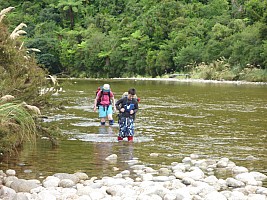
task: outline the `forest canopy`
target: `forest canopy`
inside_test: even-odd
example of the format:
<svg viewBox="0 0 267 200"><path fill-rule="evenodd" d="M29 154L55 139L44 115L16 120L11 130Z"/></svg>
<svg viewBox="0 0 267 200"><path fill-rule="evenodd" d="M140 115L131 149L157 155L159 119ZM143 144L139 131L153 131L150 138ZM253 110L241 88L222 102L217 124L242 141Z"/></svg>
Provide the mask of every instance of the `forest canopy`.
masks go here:
<svg viewBox="0 0 267 200"><path fill-rule="evenodd" d="M15 7L14 11L7 15L4 20L12 30L21 22L28 24L24 31L28 33L24 37L26 48L37 48L42 51L35 54L39 64L53 74L76 77L121 77L144 76L155 77L173 73L196 73L206 79L224 79L235 80L247 78L252 81L266 81L267 51L267 0L182 0L178 1L172 0L56 0L31 1L13 0L6 1L0 0L0 10L10 6ZM255 80L255 76L261 77Z"/></svg>

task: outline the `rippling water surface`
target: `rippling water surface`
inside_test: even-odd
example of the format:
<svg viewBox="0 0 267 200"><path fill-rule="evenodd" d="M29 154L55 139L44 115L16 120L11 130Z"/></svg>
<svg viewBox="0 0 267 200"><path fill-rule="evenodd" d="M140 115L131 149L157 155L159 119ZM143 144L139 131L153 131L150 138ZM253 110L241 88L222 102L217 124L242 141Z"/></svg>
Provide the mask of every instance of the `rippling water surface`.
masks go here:
<svg viewBox="0 0 267 200"><path fill-rule="evenodd" d="M118 101L121 95L131 87L135 87L141 100L140 106L135 125L136 134L133 143L123 142L117 142L118 125L103 127L99 126L98 114L92 111L96 87L105 83L100 80L70 80L62 82L65 92L54 97L54 101L64 101L65 109L55 109L45 113L48 117L46 123L58 125L65 133L70 135L72 139L60 141L59 147L53 148L48 140L39 140L36 145L26 144L16 157L9 157L0 164L0 169L6 169L11 168L16 170L20 177L31 178L41 178L59 172L73 173L77 171L84 171L90 176L102 177L116 174L112 167L116 167L122 170L129 169L132 161L138 162L157 169L169 165L173 162L181 162L181 159L193 153L198 154L203 158L216 158L227 157L238 165L267 174L267 85L249 85L177 82L159 81L125 80L108 80ZM118 161L112 163L104 159L111 154L118 154ZM150 157L149 153L159 153L159 157ZM253 156L254 160L247 160L248 156ZM115 113L113 118L117 119Z"/></svg>

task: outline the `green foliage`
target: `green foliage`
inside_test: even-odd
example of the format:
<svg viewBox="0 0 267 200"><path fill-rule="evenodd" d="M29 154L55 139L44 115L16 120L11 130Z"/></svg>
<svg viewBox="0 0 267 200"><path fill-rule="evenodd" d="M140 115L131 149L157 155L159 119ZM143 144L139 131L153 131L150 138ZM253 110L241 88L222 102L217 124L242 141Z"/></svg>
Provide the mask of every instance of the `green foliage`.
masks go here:
<svg viewBox="0 0 267 200"><path fill-rule="evenodd" d="M84 0L72 0L18 1L11 0L0 5L4 7L18 5L13 13L7 18L13 30L22 20L29 26L25 29L28 33L25 44L28 48L39 44L41 52L37 54L38 63L42 64L50 73L66 73L70 76L95 77L148 76L161 76L172 71L184 71L189 70L188 65L204 63L213 63L221 57L226 58L229 62L231 71L235 72L234 68L238 67L244 69L247 64L251 64L260 69L266 69L267 58L266 54L267 4L265 0L230 1L224 0L197 0L193 1L185 0L180 1L170 0L143 0L139 1L133 0L105 0L96 0L92 1Z"/></svg>

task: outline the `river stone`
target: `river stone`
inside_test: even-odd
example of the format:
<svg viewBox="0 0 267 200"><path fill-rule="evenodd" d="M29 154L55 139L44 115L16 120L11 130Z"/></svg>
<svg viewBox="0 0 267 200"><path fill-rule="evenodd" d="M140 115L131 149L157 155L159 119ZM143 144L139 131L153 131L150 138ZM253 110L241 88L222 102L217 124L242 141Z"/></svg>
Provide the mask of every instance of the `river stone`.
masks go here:
<svg viewBox="0 0 267 200"><path fill-rule="evenodd" d="M16 171L11 169L7 169L9 170L6 170L6 175L9 176L15 176L16 175Z"/></svg>
<svg viewBox="0 0 267 200"><path fill-rule="evenodd" d="M113 154L109 155L109 156L104 159L106 160L116 160L118 156L116 154Z"/></svg>
<svg viewBox="0 0 267 200"><path fill-rule="evenodd" d="M89 196L90 196L92 200L99 200L104 198L105 196L106 195L102 192L98 190L92 190L94 191L90 192Z"/></svg>
<svg viewBox="0 0 267 200"><path fill-rule="evenodd" d="M171 167L171 168L174 172L178 172L176 171L181 172L185 172L186 170L186 166L182 163L178 163L180 164L177 164Z"/></svg>
<svg viewBox="0 0 267 200"><path fill-rule="evenodd" d="M227 178L226 181L227 186L236 188L239 187L243 187L246 185L241 181L237 180L233 178Z"/></svg>
<svg viewBox="0 0 267 200"><path fill-rule="evenodd" d="M147 167L144 165L134 165L130 167L131 169L136 170L142 170Z"/></svg>
<svg viewBox="0 0 267 200"><path fill-rule="evenodd" d="M206 177L203 181L209 184L209 185L213 185L217 183L218 181L217 177L216 177L214 175Z"/></svg>
<svg viewBox="0 0 267 200"><path fill-rule="evenodd" d="M157 171L150 167L145 167L142 171L145 173L152 173L150 174L154 173L154 175Z"/></svg>
<svg viewBox="0 0 267 200"><path fill-rule="evenodd" d="M26 194L22 193L17 193L13 198L12 200L29 200L28 196Z"/></svg>
<svg viewBox="0 0 267 200"><path fill-rule="evenodd" d="M79 180L88 180L89 178L87 174L82 172L77 172L73 174L79 178Z"/></svg>
<svg viewBox="0 0 267 200"><path fill-rule="evenodd" d="M120 196L122 195L124 191L124 187L121 185L114 185L112 186L111 186L106 189L106 193L109 195L114 196Z"/></svg>
<svg viewBox="0 0 267 200"><path fill-rule="evenodd" d="M227 198L222 194L216 191L212 192L206 195L205 200L227 200Z"/></svg>
<svg viewBox="0 0 267 200"><path fill-rule="evenodd" d="M247 200L266 200L266 196L265 195L255 194L249 194Z"/></svg>
<svg viewBox="0 0 267 200"><path fill-rule="evenodd" d="M242 173L237 175L236 174L235 179L236 179L243 182L248 185L252 185L257 186L258 184L253 175L249 173Z"/></svg>
<svg viewBox="0 0 267 200"><path fill-rule="evenodd" d="M186 187L186 188L177 189L175 192L176 196L176 200L182 200L186 199L191 200L192 198L191 194L190 193L189 188Z"/></svg>
<svg viewBox="0 0 267 200"><path fill-rule="evenodd" d="M190 157L186 157L182 159L182 163L188 164L191 165L192 163L192 159Z"/></svg>
<svg viewBox="0 0 267 200"><path fill-rule="evenodd" d="M232 168L232 172L235 174L246 173L248 172L248 169L246 167L234 166L236 167Z"/></svg>
<svg viewBox="0 0 267 200"><path fill-rule="evenodd" d="M57 197L50 193L52 192L45 190L44 190L45 191L40 191L42 192L38 193L38 198L42 200L58 200L55 198Z"/></svg>
<svg viewBox="0 0 267 200"><path fill-rule="evenodd" d="M15 176L9 176L5 178L4 179L3 183L8 187L10 187L11 183L15 180L17 180L19 179Z"/></svg>
<svg viewBox="0 0 267 200"><path fill-rule="evenodd" d="M65 179L69 179L73 181L75 184L79 182L79 178L75 175L74 174L62 173L57 173L52 176L59 178L61 180Z"/></svg>
<svg viewBox="0 0 267 200"><path fill-rule="evenodd" d="M57 177L52 176L48 176L47 178L43 180L43 185L45 188L54 187L58 187L58 185L60 181L61 180Z"/></svg>
<svg viewBox="0 0 267 200"><path fill-rule="evenodd" d="M140 176L142 181L149 181L153 180L153 175L151 174L141 174Z"/></svg>
<svg viewBox="0 0 267 200"><path fill-rule="evenodd" d="M168 176L169 175L171 171L167 168L161 168L158 170L158 174L161 175Z"/></svg>
<svg viewBox="0 0 267 200"><path fill-rule="evenodd" d="M191 170L193 170L189 172L185 172L185 176L191 178L195 180L200 180L204 178L204 173L200 168L196 167L192 167Z"/></svg>
<svg viewBox="0 0 267 200"><path fill-rule="evenodd" d="M186 176L184 172L176 171L174 174L174 175L177 179L181 179L186 178Z"/></svg>
<svg viewBox="0 0 267 200"><path fill-rule="evenodd" d="M246 200L246 199L245 195L241 192L237 191L233 191L231 194L231 196L227 199L230 200Z"/></svg>
<svg viewBox="0 0 267 200"><path fill-rule="evenodd" d="M30 192L32 188L33 189L38 187L40 186L33 181L21 179L17 179L19 180L15 180L11 183L10 187L16 191L17 192Z"/></svg>
<svg viewBox="0 0 267 200"><path fill-rule="evenodd" d="M267 179L267 176L265 174L258 172L250 172L250 174L252 174L255 179L255 180L259 181L263 181L263 180Z"/></svg>
<svg viewBox="0 0 267 200"><path fill-rule="evenodd" d="M153 176L153 181L158 182L165 182L170 180L170 177L166 176L155 176L154 178Z"/></svg>
<svg viewBox="0 0 267 200"><path fill-rule="evenodd" d="M217 163L217 167L220 168L224 168L228 166L229 159L227 158L221 158Z"/></svg>
<svg viewBox="0 0 267 200"><path fill-rule="evenodd" d="M175 193L169 193L165 195L163 199L166 200L175 200L176 198L176 197Z"/></svg>
<svg viewBox="0 0 267 200"><path fill-rule="evenodd" d="M0 188L0 199L11 199L16 195L16 191L8 187L1 185Z"/></svg>
<svg viewBox="0 0 267 200"><path fill-rule="evenodd" d="M72 180L68 179L64 179L60 180L60 181L58 185L59 185L59 187L67 188L71 188L71 187L75 186L75 184Z"/></svg>

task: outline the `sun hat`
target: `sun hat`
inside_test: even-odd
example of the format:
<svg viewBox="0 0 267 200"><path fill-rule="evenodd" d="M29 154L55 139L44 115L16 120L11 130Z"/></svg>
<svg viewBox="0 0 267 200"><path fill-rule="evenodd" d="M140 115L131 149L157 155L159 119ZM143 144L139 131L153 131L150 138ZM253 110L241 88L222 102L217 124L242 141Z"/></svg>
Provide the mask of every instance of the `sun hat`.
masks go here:
<svg viewBox="0 0 267 200"><path fill-rule="evenodd" d="M110 85L108 84L104 84L103 86L103 90L109 91L110 89Z"/></svg>

